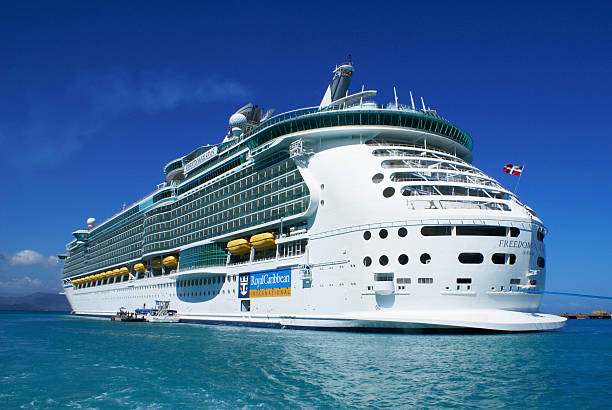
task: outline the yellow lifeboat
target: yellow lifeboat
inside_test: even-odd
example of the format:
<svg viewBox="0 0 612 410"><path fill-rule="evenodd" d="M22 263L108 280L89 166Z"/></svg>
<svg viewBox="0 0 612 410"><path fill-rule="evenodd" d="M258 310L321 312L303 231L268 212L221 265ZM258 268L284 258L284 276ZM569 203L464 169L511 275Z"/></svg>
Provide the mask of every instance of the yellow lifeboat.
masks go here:
<svg viewBox="0 0 612 410"><path fill-rule="evenodd" d="M145 266L143 263L136 263L133 268L135 272L141 273L146 271L146 267Z"/></svg>
<svg viewBox="0 0 612 410"><path fill-rule="evenodd" d="M250 246L247 240L242 238L238 239L236 239L228 242L227 245L227 250L233 254L233 255L237 255L249 253L250 251Z"/></svg>
<svg viewBox="0 0 612 410"><path fill-rule="evenodd" d="M167 256L169 257L165 257L162 262L165 267L172 269L176 268L178 265L178 258L174 256Z"/></svg>
<svg viewBox="0 0 612 410"><path fill-rule="evenodd" d="M127 267L123 267L119 269L119 271L118 275L124 275L129 274L129 269Z"/></svg>
<svg viewBox="0 0 612 410"><path fill-rule="evenodd" d="M151 266L152 268L158 270L156 269L161 269L162 263L160 259L154 259L152 260L151 261Z"/></svg>
<svg viewBox="0 0 612 410"><path fill-rule="evenodd" d="M250 245L257 250L261 250L272 249L276 247L275 240L275 235L271 233L267 232L266 233L262 233L251 236L250 241Z"/></svg>
<svg viewBox="0 0 612 410"><path fill-rule="evenodd" d="M111 276L118 276L120 273L120 269L118 268L114 269L113 269L111 273Z"/></svg>

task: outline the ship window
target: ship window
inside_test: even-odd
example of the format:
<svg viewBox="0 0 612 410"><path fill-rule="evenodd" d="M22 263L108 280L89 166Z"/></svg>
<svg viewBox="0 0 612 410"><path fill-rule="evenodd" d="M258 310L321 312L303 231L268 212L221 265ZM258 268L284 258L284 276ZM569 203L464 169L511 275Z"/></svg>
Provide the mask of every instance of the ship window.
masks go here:
<svg viewBox="0 0 612 410"><path fill-rule="evenodd" d="M431 257L428 253L424 253L420 256L420 260L422 264L429 264L431 261Z"/></svg>
<svg viewBox="0 0 612 410"><path fill-rule="evenodd" d="M379 274L375 274L374 280L377 281L392 282L394 278L394 275L391 273L377 273Z"/></svg>
<svg viewBox="0 0 612 410"><path fill-rule="evenodd" d="M384 266L388 264L389 260L387 256L386 255L382 255L381 257L380 255L379 261L380 265Z"/></svg>
<svg viewBox="0 0 612 410"><path fill-rule="evenodd" d="M458 257L460 263L465 264L479 264L483 262L484 258L482 254L480 253L461 253Z"/></svg>
<svg viewBox="0 0 612 410"><path fill-rule="evenodd" d="M491 259L494 264L514 264L516 261L516 255L514 254L496 253L492 255ZM508 256L507 263L506 260L506 256Z"/></svg>
<svg viewBox="0 0 612 410"><path fill-rule="evenodd" d="M383 190L383 196L386 198L388 198L394 195L395 191L396 190L392 187L388 187Z"/></svg>
<svg viewBox="0 0 612 410"><path fill-rule="evenodd" d="M472 279L470 278L457 278L456 281L457 284L470 284L472 283Z"/></svg>
<svg viewBox="0 0 612 410"><path fill-rule="evenodd" d="M506 237L506 228L498 226L456 226L456 234L459 236L497 236Z"/></svg>
<svg viewBox="0 0 612 410"><path fill-rule="evenodd" d="M520 233L520 232L519 228L513 227L510 228L510 233L511 237L518 237Z"/></svg>
<svg viewBox="0 0 612 410"><path fill-rule="evenodd" d="M543 231L539 230L538 229L536 236L537 236L537 240L541 242L543 241L545 235Z"/></svg>
<svg viewBox="0 0 612 410"><path fill-rule="evenodd" d="M401 237L405 237L407 234L407 229L403 227L398 230L398 235Z"/></svg>
<svg viewBox="0 0 612 410"><path fill-rule="evenodd" d="M544 268L545 266L545 259L541 257L538 257L537 260L537 266L541 268Z"/></svg>
<svg viewBox="0 0 612 410"><path fill-rule="evenodd" d="M372 178L372 182L375 183L381 183L384 178L383 174L379 173L376 173Z"/></svg>
<svg viewBox="0 0 612 410"><path fill-rule="evenodd" d="M433 278L418 278L418 283L421 284L432 284L433 282Z"/></svg>
<svg viewBox="0 0 612 410"><path fill-rule="evenodd" d="M369 240L371 237L371 233L370 231L366 231L363 233L363 237L365 240Z"/></svg>
<svg viewBox="0 0 612 410"><path fill-rule="evenodd" d="M388 231L386 229L382 229L379 231L379 235L381 239L383 239L387 238L388 234Z"/></svg>
<svg viewBox="0 0 612 410"><path fill-rule="evenodd" d="M404 265L408 263L409 259L407 255L403 254L401 254L398 258L398 262L402 265Z"/></svg>
<svg viewBox="0 0 612 410"><path fill-rule="evenodd" d="M510 280L510 284L512 285L516 285L520 284L520 278L511 278Z"/></svg>
<svg viewBox="0 0 612 410"><path fill-rule="evenodd" d="M368 256L366 256L363 260L363 262L364 266L369 267L372 263L372 259Z"/></svg>
<svg viewBox="0 0 612 410"><path fill-rule="evenodd" d="M397 278L397 283L400 284L410 284L411 282L411 278Z"/></svg>
<svg viewBox="0 0 612 410"><path fill-rule="evenodd" d="M425 226L421 228L421 234L424 236L450 236L451 234L451 226Z"/></svg>
<svg viewBox="0 0 612 410"><path fill-rule="evenodd" d="M535 286L537 283L538 282L534 279L530 279L529 282L529 284Z"/></svg>

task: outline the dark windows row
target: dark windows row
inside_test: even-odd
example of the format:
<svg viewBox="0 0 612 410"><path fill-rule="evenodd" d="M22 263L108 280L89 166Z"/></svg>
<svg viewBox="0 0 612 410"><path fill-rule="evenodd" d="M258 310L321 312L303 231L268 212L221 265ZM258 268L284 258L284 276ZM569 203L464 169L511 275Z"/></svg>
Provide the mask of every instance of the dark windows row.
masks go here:
<svg viewBox="0 0 612 410"><path fill-rule="evenodd" d="M387 229L381 229L378 233L378 234L381 239L385 239L388 237L389 233ZM398 229L397 234L400 237L405 237L407 234L407 229L403 227ZM366 240L370 240L372 237L372 233L369 231L365 231L363 234L363 238Z"/></svg>
<svg viewBox="0 0 612 410"><path fill-rule="evenodd" d="M483 226L476 225L472 226L456 226L456 236L486 236L507 237L507 227L499 226ZM435 225L437 226L423 226L420 233L424 236L448 236L452 235L452 226ZM510 227L510 237L518 237L520 233L519 228L514 227Z"/></svg>
<svg viewBox="0 0 612 410"><path fill-rule="evenodd" d="M409 257L405 254L400 254L397 259L400 265L406 265L409 261ZM389 256L385 255L380 256L378 261L381 266L386 266L389 262ZM421 263L428 264L431 260L431 256L427 253L423 253L420 258ZM372 265L372 257L366 256L363 260L364 266L368 267Z"/></svg>

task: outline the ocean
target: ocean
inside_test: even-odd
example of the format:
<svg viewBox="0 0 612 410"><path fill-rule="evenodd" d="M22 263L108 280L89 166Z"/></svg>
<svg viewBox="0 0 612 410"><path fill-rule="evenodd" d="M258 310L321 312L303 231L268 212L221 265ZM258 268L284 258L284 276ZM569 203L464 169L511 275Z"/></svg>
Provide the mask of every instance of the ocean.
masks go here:
<svg viewBox="0 0 612 410"><path fill-rule="evenodd" d="M563 330L542 333L453 335L378 334L270 329L182 324L119 323L104 319L89 319L54 313L0 312L0 408L332 408L436 407L441 408L489 407L530 408L612 408L612 320L571 320Z"/></svg>

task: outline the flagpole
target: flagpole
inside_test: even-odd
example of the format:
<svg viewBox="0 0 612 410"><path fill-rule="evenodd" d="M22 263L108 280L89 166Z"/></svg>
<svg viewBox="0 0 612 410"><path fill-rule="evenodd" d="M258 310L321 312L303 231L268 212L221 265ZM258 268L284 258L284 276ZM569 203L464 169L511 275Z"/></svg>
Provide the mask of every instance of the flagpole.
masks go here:
<svg viewBox="0 0 612 410"><path fill-rule="evenodd" d="M526 164L525 163L522 167L522 169L521 174L520 174L514 189L513 193L516 195L517 191L520 181L522 174L523 173L526 166Z"/></svg>

